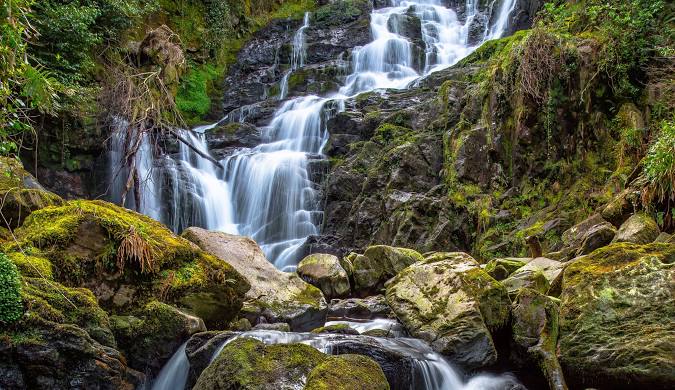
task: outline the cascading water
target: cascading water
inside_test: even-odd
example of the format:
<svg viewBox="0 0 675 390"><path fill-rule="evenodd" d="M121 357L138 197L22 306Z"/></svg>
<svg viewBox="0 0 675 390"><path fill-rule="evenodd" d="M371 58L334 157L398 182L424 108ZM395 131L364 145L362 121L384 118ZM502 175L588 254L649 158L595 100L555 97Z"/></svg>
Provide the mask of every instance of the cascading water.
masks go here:
<svg viewBox="0 0 675 390"><path fill-rule="evenodd" d="M475 375L467 380L439 354L435 352L424 341L408 338L389 338L326 334L300 333L293 333L274 331L258 331L254 330L238 334L224 341L216 350L210 359L212 363L223 350L227 344L239 338L246 337L256 339L268 344L282 344L299 343L306 344L326 354L339 354L345 342L350 344L367 342L384 350L404 356L410 360L413 370L411 377L413 382L411 388L418 390L499 390L507 388L517 388L518 380L510 374L495 375L487 374ZM157 378L153 386L153 390L160 390L169 389L165 385L173 380L177 381L172 389L182 389L185 383L183 379L189 369L189 365L183 346L174 355ZM368 329L383 329L381 325L388 326L388 320L373 320L377 323L368 322L360 325ZM173 373L165 369L171 365L180 367L178 373Z"/></svg>
<svg viewBox="0 0 675 390"><path fill-rule="evenodd" d="M127 205L164 222L177 232L190 225L250 236L258 242L267 256L278 268L292 270L302 254L307 236L319 234L323 215L320 208L320 201L309 171L312 161L322 158L321 152L328 139L326 124L331 115L344 108L344 101L361 93L377 89L404 88L421 77L452 65L476 48L467 44L470 24L478 12L477 0L467 0L465 22L460 21L454 11L443 6L440 0L392 0L392 6L372 11L370 25L373 40L364 46L354 48L351 57L351 72L338 92L324 97L310 95L286 100L276 112L271 123L261 131L264 143L253 148L239 150L221 162L225 169L216 169L213 164L183 145L177 156L153 157L150 139L144 139L138 165L148 180L143 188L141 206L128 200ZM281 80L281 99L288 94L288 79L293 71L303 67L306 59L306 30L310 28L311 14L306 14L302 25L293 37L293 51L290 69ZM501 1L493 26L486 28L485 39L498 38L507 29L509 15L515 7L515 0ZM211 125L180 133L197 147L208 153L201 134L216 125ZM406 18L413 14L421 21L421 42L406 36ZM245 122L250 107L245 106L228 114L224 120ZM119 166L121 156L111 153L113 166ZM150 171L153 166L162 168L161 175ZM119 179L113 185L119 194Z"/></svg>

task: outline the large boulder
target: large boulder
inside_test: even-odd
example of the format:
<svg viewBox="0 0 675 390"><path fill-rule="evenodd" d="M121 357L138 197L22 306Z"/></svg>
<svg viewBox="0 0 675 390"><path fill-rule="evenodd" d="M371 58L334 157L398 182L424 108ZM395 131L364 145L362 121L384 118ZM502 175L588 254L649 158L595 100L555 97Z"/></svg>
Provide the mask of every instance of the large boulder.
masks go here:
<svg viewBox="0 0 675 390"><path fill-rule="evenodd" d="M559 303L557 299L549 297L534 290L526 288L520 291L512 305L512 334L515 353L519 354L524 363L533 362L540 369L547 380L550 389L561 390L566 390L567 386L559 363L556 354L556 349L558 337Z"/></svg>
<svg viewBox="0 0 675 390"><path fill-rule="evenodd" d="M446 355L455 363L468 368L480 367L496 362L497 354L490 332L501 328L508 320L510 302L506 289L484 271L472 257L464 253L437 253L423 261L414 264L401 272L388 283L386 291L387 301L398 318L412 336L428 341L435 350Z"/></svg>
<svg viewBox="0 0 675 390"><path fill-rule="evenodd" d="M562 248L557 255L549 254L554 258L564 261L569 260L577 256L577 253L585 254L597 248L610 242L613 236L607 241L610 232L616 233L612 225L607 222L600 214L594 214L586 219L563 232L562 237Z"/></svg>
<svg viewBox="0 0 675 390"><path fill-rule="evenodd" d="M345 269L341 266L340 261L336 256L328 254L313 254L304 258L298 265L297 272L300 277L307 282L319 288L327 298L333 298L348 295L350 291L349 277Z"/></svg>
<svg viewBox="0 0 675 390"><path fill-rule="evenodd" d="M243 308L243 315L256 325L262 317L267 323L287 322L293 331L308 331L324 324L327 304L320 290L302 280L297 274L282 272L274 267L265 257L259 246L250 238L232 235L220 232L213 232L194 227L186 229L182 236L198 245L205 251L212 254L238 271L250 283L251 289L246 293L247 300Z"/></svg>
<svg viewBox="0 0 675 390"><path fill-rule="evenodd" d="M354 288L356 292L372 291L376 291L382 288L387 280L393 277L405 268L417 262L424 260L423 256L414 250L405 248L399 248L383 245L375 245L367 248L363 255L356 255L349 258L353 268Z"/></svg>
<svg viewBox="0 0 675 390"><path fill-rule="evenodd" d="M381 367L374 360L365 356L350 355L328 356L305 344L286 344L266 345L260 341L244 337L232 341L225 346L215 360L201 374L194 388L196 390L206 389L210 390L225 389L255 390L272 389L310 389L314 390L331 389L390 389Z"/></svg>
<svg viewBox="0 0 675 390"><path fill-rule="evenodd" d="M14 229L21 225L26 217L34 211L48 206L59 205L63 203L63 199L57 195L45 190L32 175L26 171L20 161L7 157L0 157L0 198L2 201L0 210L4 218L0 224L2 227Z"/></svg>
<svg viewBox="0 0 675 390"><path fill-rule="evenodd" d="M517 270L522 267L530 261L531 261L531 258L498 258L492 260L488 262L484 268L487 273L495 279L499 281L506 279L510 275Z"/></svg>
<svg viewBox="0 0 675 390"><path fill-rule="evenodd" d="M542 257L530 260L527 264L513 272L509 277L502 281L508 292L511 297L515 297L519 290L523 288L530 288L545 294L553 282L562 272L564 264L560 262Z"/></svg>
<svg viewBox="0 0 675 390"><path fill-rule="evenodd" d="M644 212L638 212L626 220L620 227L612 242L626 242L638 244L646 244L654 242L659 235L660 230L655 220Z"/></svg>
<svg viewBox="0 0 675 390"><path fill-rule="evenodd" d="M675 372L675 260L675 245L669 244L638 245L627 243L618 243L597 250L591 254L576 260L565 269L561 299L559 357L567 378L586 386L599 386L605 388L671 388Z"/></svg>
<svg viewBox="0 0 675 390"><path fill-rule="evenodd" d="M157 300L184 308L188 312L201 318L211 327L225 326L239 311L249 284L240 274L229 265L204 252L188 241L175 235L164 226L148 217L103 201L70 201L61 206L49 207L33 212L15 233L17 241L5 244L5 251L31 255L22 259L35 265L32 269L51 269L54 279L68 286L76 286L90 289L103 309L123 314L134 310L153 300Z"/></svg>

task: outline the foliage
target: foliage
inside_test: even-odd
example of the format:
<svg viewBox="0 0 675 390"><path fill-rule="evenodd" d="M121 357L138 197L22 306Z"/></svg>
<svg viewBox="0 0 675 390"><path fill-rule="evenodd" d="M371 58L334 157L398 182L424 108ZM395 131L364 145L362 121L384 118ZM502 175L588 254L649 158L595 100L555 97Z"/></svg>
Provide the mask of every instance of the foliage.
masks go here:
<svg viewBox="0 0 675 390"><path fill-rule="evenodd" d="M23 307L21 299L21 288L19 274L17 268L4 253L0 253L0 323L8 324L17 321L23 314Z"/></svg>
<svg viewBox="0 0 675 390"><path fill-rule="evenodd" d="M58 84L44 68L31 65L27 60L27 53L28 41L36 35L36 31L29 24L31 0L14 0L3 3L0 9L0 82L0 155L16 154L19 150L22 137L25 133L32 130L31 117L33 110L44 113L53 113L58 107L56 96L56 91L60 88Z"/></svg>
<svg viewBox="0 0 675 390"><path fill-rule="evenodd" d="M542 16L542 23L569 34L594 37L602 43L597 72L605 75L613 91L619 96L634 97L638 94L640 89L638 77L642 72L641 68L645 65L654 51L659 38L659 18L666 4L663 0L632 0L622 1L587 0L574 3L564 1L550 2L545 5L545 11Z"/></svg>
<svg viewBox="0 0 675 390"><path fill-rule="evenodd" d="M208 113L211 105L211 99L208 94L213 87L213 82L219 76L220 70L209 64L206 64L198 67L192 64L189 71L182 81L176 97L176 103L178 108L186 118L188 123L196 121Z"/></svg>
<svg viewBox="0 0 675 390"><path fill-rule="evenodd" d="M653 195L660 201L675 201L675 120L671 121L664 121L660 132L654 141L650 146L644 161L644 168L649 184L646 190Z"/></svg>

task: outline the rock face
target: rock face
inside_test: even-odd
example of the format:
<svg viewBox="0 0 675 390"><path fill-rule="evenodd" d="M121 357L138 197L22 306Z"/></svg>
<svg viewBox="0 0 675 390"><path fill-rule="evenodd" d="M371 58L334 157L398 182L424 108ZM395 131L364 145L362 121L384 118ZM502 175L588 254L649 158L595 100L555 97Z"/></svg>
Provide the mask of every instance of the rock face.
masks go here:
<svg viewBox="0 0 675 390"><path fill-rule="evenodd" d="M413 250L405 248L398 248L382 245L368 247L363 255L356 255L346 259L352 264L352 275L355 283L354 288L356 292L367 291L376 291L382 288L385 282L392 277L408 266L424 259L422 255Z"/></svg>
<svg viewBox="0 0 675 390"><path fill-rule="evenodd" d="M435 350L447 356L455 363L468 368L476 368L496 362L497 354L489 331L498 329L507 322L510 302L505 288L485 272L472 257L463 253L438 253L405 269L388 283L386 294L387 301L398 318L412 336L428 341Z"/></svg>
<svg viewBox="0 0 675 390"><path fill-rule="evenodd" d="M559 303L555 299L542 294L534 290L526 288L520 291L512 305L512 327L513 339L517 353L524 355L526 361L532 361L540 368L549 385L549 389L566 390L567 386L559 363L556 356L556 349L558 337Z"/></svg>
<svg viewBox="0 0 675 390"><path fill-rule="evenodd" d="M333 298L347 295L350 291L349 277L347 273L341 265L339 260L336 256L328 254L313 254L304 258L298 265L297 272L300 277L307 282L319 288L327 298Z"/></svg>
<svg viewBox="0 0 675 390"><path fill-rule="evenodd" d="M198 390L237 389L247 390L280 389L288 390L302 388L309 390L338 389L390 389L381 367L369 357L352 355L328 356L305 344L280 344L268 346L257 340L246 338L240 338L229 343L211 365L203 371L194 388Z"/></svg>
<svg viewBox="0 0 675 390"><path fill-rule="evenodd" d="M352 298L340 300L336 299L332 300L329 305L327 316L330 317L362 319L384 318L393 316L391 310L387 304L384 295L374 295L362 299L356 298Z"/></svg>
<svg viewBox="0 0 675 390"><path fill-rule="evenodd" d="M671 244L659 244L641 245L622 243L605 247L575 261L565 269L561 299L559 357L567 378L588 386L620 388L669 388L675 375L675 361L672 356L675 345L675 301L673 297L675 274L675 247Z"/></svg>
<svg viewBox="0 0 675 390"><path fill-rule="evenodd" d="M638 244L646 244L654 242L660 233L659 227L653 219L645 213L640 212L631 216L627 221L622 224L612 242L626 242Z"/></svg>
<svg viewBox="0 0 675 390"><path fill-rule="evenodd" d="M243 314L254 324L258 323L261 316L267 322L287 322L293 331L308 331L322 325L324 321L327 305L325 300L320 290L304 281L295 274L282 272L276 269L265 257L259 246L250 238L218 232L212 232L199 228L189 228L183 233L183 237L193 242L207 252L212 254L235 269L249 281L251 288L246 295L248 299L243 308Z"/></svg>

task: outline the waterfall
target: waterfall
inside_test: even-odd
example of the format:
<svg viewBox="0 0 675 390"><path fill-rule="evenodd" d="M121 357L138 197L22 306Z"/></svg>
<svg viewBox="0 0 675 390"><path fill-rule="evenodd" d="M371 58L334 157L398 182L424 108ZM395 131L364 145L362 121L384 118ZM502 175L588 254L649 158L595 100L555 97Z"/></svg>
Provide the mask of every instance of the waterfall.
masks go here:
<svg viewBox="0 0 675 390"><path fill-rule="evenodd" d="M156 156L150 136L144 136L137 163L140 175L144 177L141 204L136 206L131 198L125 204L165 223L177 232L189 226L198 226L252 237L261 246L269 260L281 269L292 271L304 253L304 245L308 236L319 234L323 216L320 196L312 179L312 164L324 158L322 151L328 140L326 124L331 115L344 109L346 100L364 92L386 88L403 89L419 78L453 65L477 48L467 45L470 24L479 12L476 0L466 0L466 20L462 23L453 10L445 7L440 0L391 0L392 6L373 10L370 16L371 43L352 49L350 70L338 92L324 96L301 96L281 103L269 125L261 129L263 143L255 147L238 150L220 162L224 169L219 168L182 143L178 153ZM281 99L285 99L288 92L288 82L292 72L304 66L306 59L306 30L310 28L311 15L307 13L301 26L293 36L291 66L281 79ZM501 5L496 19L491 28L486 28L485 39L500 37L508 26L508 19L515 6L515 0L504 0ZM179 133L195 148L208 153L203 133L218 125L214 124ZM221 122L245 122L251 111L251 106L244 106L229 113ZM114 135L110 166L121 166L119 148L124 140ZM422 31L412 31L406 21L412 14L420 20ZM118 178L113 180L112 200L116 202L122 184Z"/></svg>
<svg viewBox="0 0 675 390"><path fill-rule="evenodd" d="M152 390L181 390L185 388L189 372L190 365L186 353L187 342L182 344L163 367L152 385Z"/></svg>
<svg viewBox="0 0 675 390"><path fill-rule="evenodd" d="M287 97L288 91L288 85L289 79L293 71L303 67L306 57L306 42L304 32L309 26L310 18L310 13L308 12L304 15L303 24L294 36L292 46L293 50L291 58L291 68L284 74L280 83L280 87L279 100L283 100Z"/></svg>

